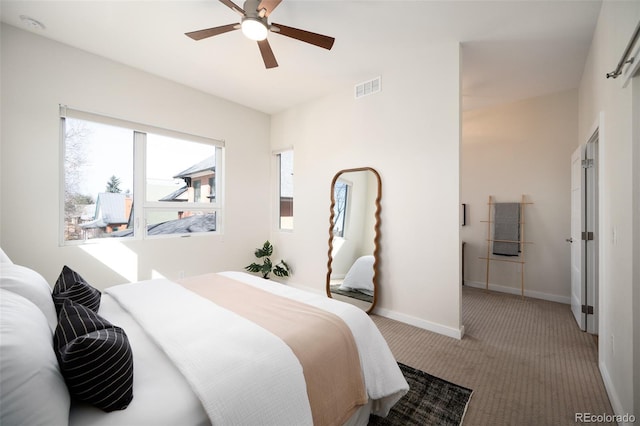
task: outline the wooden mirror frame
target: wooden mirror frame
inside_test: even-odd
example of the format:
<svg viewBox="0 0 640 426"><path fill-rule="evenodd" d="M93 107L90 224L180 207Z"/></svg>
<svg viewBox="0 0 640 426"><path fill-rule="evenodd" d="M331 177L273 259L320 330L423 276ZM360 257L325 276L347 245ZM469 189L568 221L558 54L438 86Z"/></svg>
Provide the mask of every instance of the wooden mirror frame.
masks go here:
<svg viewBox="0 0 640 426"><path fill-rule="evenodd" d="M381 186L381 179L379 173L373 167L359 167L361 168L344 169L337 172L332 181L331 186L331 196L329 226L328 255L326 282L326 293L329 298L332 298L330 284L332 272L333 252L333 246L334 210L336 201L335 198L335 185L338 180L343 174L353 172L368 171L373 173L377 181L377 193L375 201L375 212L374 216L375 220L374 228L373 255L374 259L373 268L373 299L370 306L365 312L370 313L376 305L378 294L378 267L379 261L378 257L379 251L380 227L380 218L381 206L380 202L382 193Z"/></svg>

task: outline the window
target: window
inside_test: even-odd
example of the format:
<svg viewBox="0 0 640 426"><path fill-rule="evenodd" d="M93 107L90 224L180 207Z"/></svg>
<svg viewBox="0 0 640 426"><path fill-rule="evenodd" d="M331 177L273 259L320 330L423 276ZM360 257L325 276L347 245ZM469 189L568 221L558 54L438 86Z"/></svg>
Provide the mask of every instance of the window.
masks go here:
<svg viewBox="0 0 640 426"><path fill-rule="evenodd" d="M346 182L338 180L334 186L334 198L335 202L334 209L334 222L333 235L337 237L344 237L345 233L346 216L348 204L348 198L350 194L349 186Z"/></svg>
<svg viewBox="0 0 640 426"><path fill-rule="evenodd" d="M213 177L209 177L208 182L209 189L209 193L208 198L210 202L214 202L215 200L215 178Z"/></svg>
<svg viewBox="0 0 640 426"><path fill-rule="evenodd" d="M118 120L61 107L61 132L63 159L64 208L62 238L63 243L111 238L132 239L175 235L220 233L221 201L216 196L220 191L223 142Z"/></svg>
<svg viewBox="0 0 640 426"><path fill-rule="evenodd" d="M279 228L283 230L293 230L293 150L288 150L277 154L279 174L279 194L278 198L279 218Z"/></svg>
<svg viewBox="0 0 640 426"><path fill-rule="evenodd" d="M193 180L194 197L194 201L196 202L200 202L201 200L201 181L199 180L195 180L194 182Z"/></svg>

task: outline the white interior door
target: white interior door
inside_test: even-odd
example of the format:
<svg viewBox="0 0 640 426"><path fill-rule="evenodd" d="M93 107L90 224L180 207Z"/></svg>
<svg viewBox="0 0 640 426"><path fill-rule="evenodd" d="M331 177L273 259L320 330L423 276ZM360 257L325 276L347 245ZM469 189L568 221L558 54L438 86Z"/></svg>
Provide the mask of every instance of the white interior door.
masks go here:
<svg viewBox="0 0 640 426"><path fill-rule="evenodd" d="M586 313L582 313L582 307L585 303L586 295L584 289L584 277L582 273L583 257L582 242L582 232L584 228L584 184L585 174L582 165L582 161L584 158L585 146L581 145L572 155L571 160L571 238L568 240L571 244L571 308L574 316L581 330L586 330Z"/></svg>
<svg viewBox="0 0 640 426"><path fill-rule="evenodd" d="M584 171L584 187L582 192L586 198L584 200L583 231L588 231L588 238L581 243L583 264L582 268L584 291L583 299L589 311L586 317L586 332L593 334L598 334L598 318L599 312L598 305L599 245L598 173L598 152L599 134L597 130L586 145L585 158L589 160L589 165Z"/></svg>

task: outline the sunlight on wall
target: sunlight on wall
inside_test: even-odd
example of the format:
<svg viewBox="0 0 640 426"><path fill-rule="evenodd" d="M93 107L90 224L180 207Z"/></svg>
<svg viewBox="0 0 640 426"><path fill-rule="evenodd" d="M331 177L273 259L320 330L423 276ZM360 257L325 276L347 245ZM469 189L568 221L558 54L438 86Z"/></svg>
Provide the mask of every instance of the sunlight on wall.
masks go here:
<svg viewBox="0 0 640 426"><path fill-rule="evenodd" d="M334 237L333 241L332 256L335 259L340 251L345 242L344 238Z"/></svg>
<svg viewBox="0 0 640 426"><path fill-rule="evenodd" d="M154 269L152 269L151 272L151 279L166 279L167 277L158 271Z"/></svg>
<svg viewBox="0 0 640 426"><path fill-rule="evenodd" d="M81 249L129 281L134 282L139 280L138 275L138 256L135 252L118 242L107 242L99 244L89 244L80 246Z"/></svg>

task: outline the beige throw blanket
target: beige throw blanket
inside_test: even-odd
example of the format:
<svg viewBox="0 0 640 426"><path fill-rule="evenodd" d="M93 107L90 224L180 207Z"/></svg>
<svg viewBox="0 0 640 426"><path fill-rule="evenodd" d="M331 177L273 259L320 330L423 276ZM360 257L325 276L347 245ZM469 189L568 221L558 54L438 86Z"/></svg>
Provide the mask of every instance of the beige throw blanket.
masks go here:
<svg viewBox="0 0 640 426"><path fill-rule="evenodd" d="M359 406L368 402L357 347L350 329L338 316L303 303L273 294L218 274L208 274L177 281L184 287L224 308L237 313L271 332L287 343L302 365L313 419L314 425L340 425L347 421Z"/></svg>

